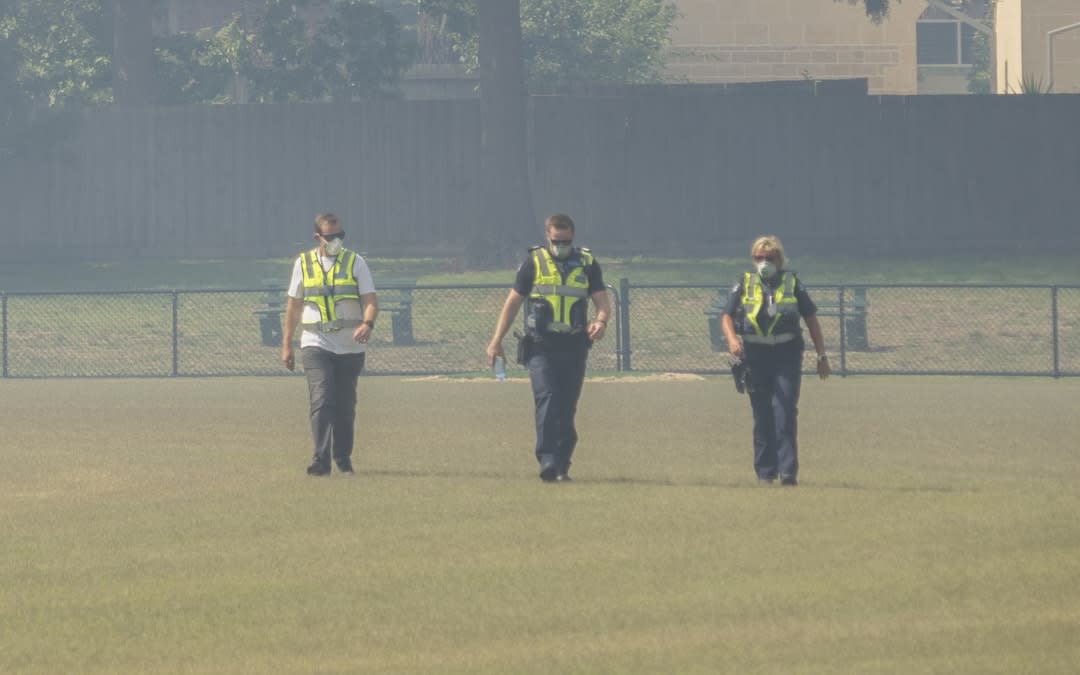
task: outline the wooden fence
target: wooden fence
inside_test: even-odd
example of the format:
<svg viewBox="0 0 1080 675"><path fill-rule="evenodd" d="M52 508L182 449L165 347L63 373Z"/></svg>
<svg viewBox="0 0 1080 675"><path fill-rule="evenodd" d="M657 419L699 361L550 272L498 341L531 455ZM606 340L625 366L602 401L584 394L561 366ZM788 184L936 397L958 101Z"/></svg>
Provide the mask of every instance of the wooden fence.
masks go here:
<svg viewBox="0 0 1080 675"><path fill-rule="evenodd" d="M548 212L567 211L582 225L581 240L605 252L741 255L754 234L772 231L803 253L944 252L960 248L1005 251L1080 251L1080 95L892 97L712 93L700 95L534 96L530 104L530 162L537 222ZM340 214L355 246L372 255L457 252L479 210L479 103L468 101L368 101L355 103L122 108L87 110L70 139L35 158L21 158L0 166L0 259L22 259L39 253L44 240L56 256L72 259L116 258L133 255L199 257L290 255L308 244L314 212L327 209Z"/></svg>

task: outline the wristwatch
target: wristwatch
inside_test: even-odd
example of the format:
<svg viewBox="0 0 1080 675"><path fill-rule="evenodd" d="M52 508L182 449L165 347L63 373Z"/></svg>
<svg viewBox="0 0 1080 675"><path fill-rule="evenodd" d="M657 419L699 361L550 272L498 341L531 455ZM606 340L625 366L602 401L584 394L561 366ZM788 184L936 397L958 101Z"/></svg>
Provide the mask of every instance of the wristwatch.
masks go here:
<svg viewBox="0 0 1080 675"><path fill-rule="evenodd" d="M827 354L817 354L817 359L819 362L827 360L828 357Z"/></svg>
<svg viewBox="0 0 1080 675"><path fill-rule="evenodd" d="M376 323L372 320L364 320L360 323L366 324L370 329L374 329Z"/></svg>

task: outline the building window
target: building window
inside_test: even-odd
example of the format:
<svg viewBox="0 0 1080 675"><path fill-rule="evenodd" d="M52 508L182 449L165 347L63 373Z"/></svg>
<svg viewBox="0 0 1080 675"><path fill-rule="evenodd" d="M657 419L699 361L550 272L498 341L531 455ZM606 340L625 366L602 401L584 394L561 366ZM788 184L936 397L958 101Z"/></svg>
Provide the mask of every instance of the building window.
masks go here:
<svg viewBox="0 0 1080 675"><path fill-rule="evenodd" d="M917 22L917 60L919 65L970 65L972 39L976 30L973 27L959 21L937 20L924 20Z"/></svg>

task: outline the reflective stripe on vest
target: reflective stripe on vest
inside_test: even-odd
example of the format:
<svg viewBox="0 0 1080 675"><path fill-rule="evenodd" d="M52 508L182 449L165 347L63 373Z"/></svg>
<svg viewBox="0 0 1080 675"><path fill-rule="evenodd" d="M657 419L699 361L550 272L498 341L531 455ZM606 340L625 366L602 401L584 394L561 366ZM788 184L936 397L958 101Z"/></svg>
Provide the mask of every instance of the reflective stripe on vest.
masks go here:
<svg viewBox="0 0 1080 675"><path fill-rule="evenodd" d="M301 255L304 301L318 309L320 314L320 322L302 322L303 327L325 332L329 332L360 324L360 320L346 320L337 318L335 303L342 300L360 300L358 284L352 273L357 253L343 248L338 254L328 276L317 259L317 249L313 249Z"/></svg>
<svg viewBox="0 0 1080 675"><path fill-rule="evenodd" d="M529 296L531 302L545 302L552 308L552 320L547 326L547 331L555 333L569 333L582 330L585 325L573 326L571 318L571 310L575 304L587 298L589 283L586 268L592 264L593 259L589 251L580 248L578 256L579 264L569 269L564 279L560 274L547 248L541 247L532 251L535 273L533 288Z"/></svg>
<svg viewBox="0 0 1080 675"><path fill-rule="evenodd" d="M772 300L776 308L776 314L764 332L757 322L757 317L765 300L758 273L746 272L744 276L741 302L746 321L753 327L755 336L773 337L773 330L783 316L798 312L797 298L795 296L796 279L794 273L781 272L781 282L775 290ZM780 341L785 342L794 338L793 334L781 334L793 336ZM747 342L758 342L750 338ZM776 340L770 344L777 344Z"/></svg>

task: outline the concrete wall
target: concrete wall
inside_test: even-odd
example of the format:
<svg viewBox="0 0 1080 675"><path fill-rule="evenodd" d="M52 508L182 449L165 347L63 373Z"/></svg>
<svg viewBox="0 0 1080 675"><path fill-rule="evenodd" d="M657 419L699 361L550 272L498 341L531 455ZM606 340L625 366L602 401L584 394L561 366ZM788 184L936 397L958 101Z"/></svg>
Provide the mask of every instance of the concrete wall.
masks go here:
<svg viewBox="0 0 1080 675"><path fill-rule="evenodd" d="M1023 55L1022 23L1022 0L998 0L995 11L994 21L995 41L995 92L1001 94L1020 92L1020 81L1025 70Z"/></svg>
<svg viewBox="0 0 1080 675"><path fill-rule="evenodd" d="M675 0L681 15L673 29L667 72L669 79L693 82L732 82L770 80L857 78L868 78L870 94L917 94L916 39L915 22L928 4L923 0L906 0L893 6L889 17L876 26L866 15L863 6L827 0Z"/></svg>

